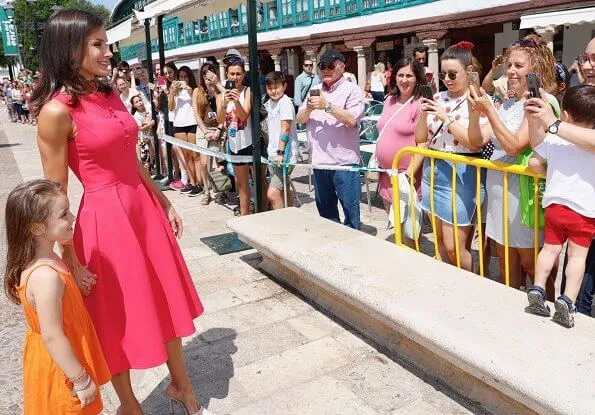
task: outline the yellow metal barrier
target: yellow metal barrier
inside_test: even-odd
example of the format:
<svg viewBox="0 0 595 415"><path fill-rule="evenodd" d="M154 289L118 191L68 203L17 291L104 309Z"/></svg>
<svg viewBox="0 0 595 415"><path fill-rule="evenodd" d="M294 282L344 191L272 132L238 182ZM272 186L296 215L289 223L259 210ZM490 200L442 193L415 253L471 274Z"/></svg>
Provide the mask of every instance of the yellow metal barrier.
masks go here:
<svg viewBox="0 0 595 415"><path fill-rule="evenodd" d="M456 200L456 163L476 166L476 200L479 258L479 272L481 276L485 276L485 267L483 255L484 246L483 241L481 199L481 168L503 172L503 218L508 218L508 174L525 175L533 178L534 200L537 201L539 189L538 179L545 177L534 172L527 167L492 161L416 147L405 147L396 154L393 160L392 169L397 170L401 159L407 155L419 155L430 158L430 212L434 244L435 258L441 259L437 241L434 194L435 159L453 162L452 175L452 201L456 259L456 264L459 269L461 265L460 248L458 238L458 230ZM393 188L393 202L395 241L398 245L403 246L400 221L399 184L397 176L392 176L391 181ZM508 287L510 283L509 276L509 225L507 219L504 226L505 270L505 282ZM534 259L536 263L539 248L539 204L534 202ZM412 175L409 182L409 204L413 207L415 191ZM415 214L412 214L413 236L417 235L417 228L422 224L417 224ZM415 251L420 252L419 238L415 238Z"/></svg>

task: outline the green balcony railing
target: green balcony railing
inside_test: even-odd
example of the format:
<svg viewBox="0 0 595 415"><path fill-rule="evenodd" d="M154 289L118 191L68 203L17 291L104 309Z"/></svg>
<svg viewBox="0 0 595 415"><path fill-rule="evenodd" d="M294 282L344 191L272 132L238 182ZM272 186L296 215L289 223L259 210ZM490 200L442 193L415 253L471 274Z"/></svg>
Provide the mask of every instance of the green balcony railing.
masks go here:
<svg viewBox="0 0 595 415"><path fill-rule="evenodd" d="M437 0L273 0L259 3L257 19L259 31L271 31L290 27L303 26L343 19L355 16L370 14L432 2ZM175 18L164 21L164 46L166 50L247 34L247 16L246 5L242 6L236 10L214 14L203 19L187 22L182 22ZM139 56L139 51L144 43L120 47L121 59L129 60ZM157 52L157 40L153 39L151 43L153 52Z"/></svg>

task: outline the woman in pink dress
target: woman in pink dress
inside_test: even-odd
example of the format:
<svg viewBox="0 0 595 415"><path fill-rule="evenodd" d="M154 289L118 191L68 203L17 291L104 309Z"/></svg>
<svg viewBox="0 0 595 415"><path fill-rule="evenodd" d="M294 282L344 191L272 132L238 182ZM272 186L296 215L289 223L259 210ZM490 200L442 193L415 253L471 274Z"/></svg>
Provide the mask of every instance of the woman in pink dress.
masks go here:
<svg viewBox="0 0 595 415"><path fill-rule="evenodd" d="M46 24L40 48L41 80L31 100L39 114L38 141L45 177L60 183L67 189L68 166L83 184L84 192L77 217L73 245L62 247L63 258L74 272L96 330L112 376L112 382L120 400L119 414L143 414L131 387L130 369L150 368L167 362L172 381L166 391L166 396L180 403L188 413L205 413L197 402L186 370L180 337L195 333L193 319L202 313L203 309L176 241L182 234L182 221L166 197L160 192L136 157L135 150L138 127L115 91L101 78L109 76L108 66L111 55L101 20L93 14L78 10L66 10L55 13Z"/></svg>
<svg viewBox="0 0 595 415"><path fill-rule="evenodd" d="M381 169L391 169L394 156L405 146L416 146L414 134L414 129L420 114L420 85L426 85L423 68L417 61L409 58L403 58L396 62L392 69L389 85L389 94L384 103L383 110L376 126L380 135L378 140L375 154ZM421 178L421 166L424 158L420 156L413 156L413 163L408 155L402 158L398 167L399 172L409 177L414 176L415 187L419 195ZM381 172L379 183L379 192L382 198L385 209L388 213L393 199L392 184L387 174ZM403 242L409 246L413 246L413 241L403 236Z"/></svg>

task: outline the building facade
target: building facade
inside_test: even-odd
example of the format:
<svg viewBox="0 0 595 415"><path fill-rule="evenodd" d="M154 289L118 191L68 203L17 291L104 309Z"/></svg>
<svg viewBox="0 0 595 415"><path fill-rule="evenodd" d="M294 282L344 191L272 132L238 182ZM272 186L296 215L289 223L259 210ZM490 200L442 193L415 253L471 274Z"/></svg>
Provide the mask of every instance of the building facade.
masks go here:
<svg viewBox="0 0 595 415"><path fill-rule="evenodd" d="M306 58L316 61L319 55L328 48L335 48L344 53L349 70L357 75L359 85L363 86L367 75L376 61L394 61L404 56L411 56L414 46L423 45L428 49L428 66L437 74L439 53L450 45L462 40L472 41L476 46L474 53L487 72L494 56L501 53L510 43L533 31L541 35L555 51L562 50L562 61L569 67L588 41L595 35L595 8L592 1L562 0L317 0L274 0L259 2L257 16L260 69L265 73L274 69L282 71L291 77L300 74L302 61ZM163 36L166 59L197 69L206 58L220 64L226 50L233 47L246 55L248 50L246 5L205 16L204 1L188 2L179 1L181 5L168 11L163 20ZM145 29L142 22L135 21L134 12L148 9L165 0L120 0L113 9L108 37L114 39L122 60L126 60L132 65L145 63L146 58ZM153 24L150 29L153 59L157 59L157 29Z"/></svg>

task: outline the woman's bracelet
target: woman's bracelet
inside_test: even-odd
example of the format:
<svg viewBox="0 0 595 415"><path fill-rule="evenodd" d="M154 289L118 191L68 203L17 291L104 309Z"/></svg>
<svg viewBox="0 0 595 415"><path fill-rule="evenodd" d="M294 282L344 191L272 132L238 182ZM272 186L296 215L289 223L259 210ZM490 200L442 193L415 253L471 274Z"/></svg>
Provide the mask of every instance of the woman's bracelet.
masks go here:
<svg viewBox="0 0 595 415"><path fill-rule="evenodd" d="M83 381L82 381L75 383L73 381L73 386L72 390L75 392L79 392L84 390L88 388L91 384L92 380L90 376L91 375L86 374L86 378L84 380L84 384Z"/></svg>

